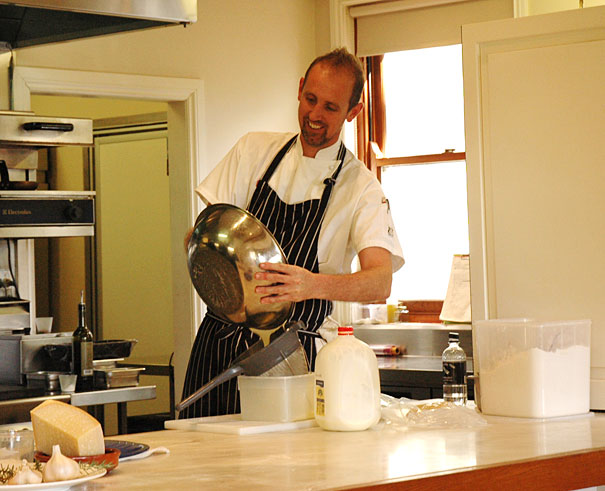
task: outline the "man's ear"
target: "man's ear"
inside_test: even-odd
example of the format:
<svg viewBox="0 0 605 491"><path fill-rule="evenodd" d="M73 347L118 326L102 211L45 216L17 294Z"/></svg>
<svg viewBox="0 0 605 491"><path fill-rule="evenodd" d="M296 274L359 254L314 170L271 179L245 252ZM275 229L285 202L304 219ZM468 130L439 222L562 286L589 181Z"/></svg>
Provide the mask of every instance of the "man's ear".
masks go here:
<svg viewBox="0 0 605 491"><path fill-rule="evenodd" d="M304 84L305 79L303 78L305 77L301 77L300 81L299 82L298 96L298 100L300 101Z"/></svg>
<svg viewBox="0 0 605 491"><path fill-rule="evenodd" d="M354 106L348 113L346 119L349 122L356 118L363 108L363 104L364 103L360 102Z"/></svg>

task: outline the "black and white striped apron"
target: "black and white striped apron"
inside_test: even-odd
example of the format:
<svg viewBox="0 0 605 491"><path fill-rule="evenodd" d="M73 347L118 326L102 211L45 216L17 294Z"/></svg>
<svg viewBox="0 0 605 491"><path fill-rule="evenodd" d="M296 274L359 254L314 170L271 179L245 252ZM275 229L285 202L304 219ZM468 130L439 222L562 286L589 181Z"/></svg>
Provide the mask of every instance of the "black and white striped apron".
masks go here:
<svg viewBox="0 0 605 491"><path fill-rule="evenodd" d="M279 151L258 183L247 209L261 221L274 236L282 248L289 264L300 266L315 273L319 272L317 249L319 233L333 186L343 165L346 150L342 142L338 154L339 166L333 174L324 181L325 186L320 199L313 199L294 204L285 204L268 184L271 177L284 156L293 145L297 137L295 136ZM208 311L198 331L190 357L183 389L183 399L229 368L233 360L258 340L258 336L244 326L227 323ZM237 379L233 378L212 390L179 414L179 418L187 418L236 413L240 411ZM295 303L289 321L302 320L306 326L305 331L299 331L311 368L314 368L316 355L315 338L319 336L316 332L332 310L332 301L311 299Z"/></svg>

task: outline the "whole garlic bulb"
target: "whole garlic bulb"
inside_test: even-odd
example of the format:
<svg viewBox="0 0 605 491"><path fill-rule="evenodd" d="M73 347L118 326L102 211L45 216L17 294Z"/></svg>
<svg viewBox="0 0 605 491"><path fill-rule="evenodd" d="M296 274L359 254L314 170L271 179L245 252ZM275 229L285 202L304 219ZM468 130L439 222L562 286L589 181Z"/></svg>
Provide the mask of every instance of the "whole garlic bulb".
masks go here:
<svg viewBox="0 0 605 491"><path fill-rule="evenodd" d="M45 465L42 473L44 482L52 482L68 480L76 478L80 476L80 468L77 462L62 454L59 445L53 445L52 455Z"/></svg>
<svg viewBox="0 0 605 491"><path fill-rule="evenodd" d="M38 471L31 469L29 465L25 459L20 468L7 482L8 485L36 484L42 483L42 474Z"/></svg>

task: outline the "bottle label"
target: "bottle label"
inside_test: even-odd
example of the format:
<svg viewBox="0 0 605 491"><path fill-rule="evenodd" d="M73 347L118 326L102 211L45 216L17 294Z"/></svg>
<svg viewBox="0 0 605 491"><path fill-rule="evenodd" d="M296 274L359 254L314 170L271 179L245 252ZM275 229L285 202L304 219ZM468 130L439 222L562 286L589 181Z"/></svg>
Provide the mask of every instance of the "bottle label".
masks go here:
<svg viewBox="0 0 605 491"><path fill-rule="evenodd" d="M315 396L316 402L316 415L325 416L325 398L324 385L324 381L320 379L317 379L315 389L316 398Z"/></svg>
<svg viewBox="0 0 605 491"><path fill-rule="evenodd" d="M93 342L82 342L80 346L81 364L81 371L80 375L87 377L89 376L93 376Z"/></svg>
<svg viewBox="0 0 605 491"><path fill-rule="evenodd" d="M443 361L443 384L461 385L466 384L466 361L461 361L451 362Z"/></svg>

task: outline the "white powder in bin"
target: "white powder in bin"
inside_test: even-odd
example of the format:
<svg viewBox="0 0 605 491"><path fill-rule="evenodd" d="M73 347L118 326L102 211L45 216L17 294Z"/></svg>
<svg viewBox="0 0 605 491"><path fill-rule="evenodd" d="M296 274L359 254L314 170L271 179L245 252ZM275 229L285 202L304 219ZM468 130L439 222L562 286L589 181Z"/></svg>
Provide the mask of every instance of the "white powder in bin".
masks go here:
<svg viewBox="0 0 605 491"><path fill-rule="evenodd" d="M481 405L482 412L489 415L538 418L553 417L587 413L589 409L590 383L590 347L576 345L565 349L549 352L534 348L519 352L502 360L488 370L482 368L479 374Z"/></svg>

